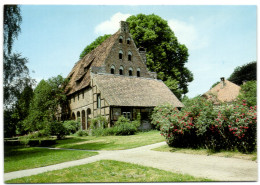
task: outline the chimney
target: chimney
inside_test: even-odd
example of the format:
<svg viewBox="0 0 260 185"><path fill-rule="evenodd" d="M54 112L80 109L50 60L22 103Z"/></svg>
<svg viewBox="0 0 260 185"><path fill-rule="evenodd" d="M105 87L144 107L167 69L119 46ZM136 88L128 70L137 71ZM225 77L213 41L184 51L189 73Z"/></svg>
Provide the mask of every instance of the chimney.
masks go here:
<svg viewBox="0 0 260 185"><path fill-rule="evenodd" d="M145 48L141 47L138 49L138 50L141 57L144 63L145 65L146 63L146 53Z"/></svg>
<svg viewBox="0 0 260 185"><path fill-rule="evenodd" d="M123 33L129 33L129 27L128 22L122 21L120 21L120 32Z"/></svg>
<svg viewBox="0 0 260 185"><path fill-rule="evenodd" d="M225 78L223 77L219 78L221 79L221 85L222 83L221 87L224 88L225 84Z"/></svg>

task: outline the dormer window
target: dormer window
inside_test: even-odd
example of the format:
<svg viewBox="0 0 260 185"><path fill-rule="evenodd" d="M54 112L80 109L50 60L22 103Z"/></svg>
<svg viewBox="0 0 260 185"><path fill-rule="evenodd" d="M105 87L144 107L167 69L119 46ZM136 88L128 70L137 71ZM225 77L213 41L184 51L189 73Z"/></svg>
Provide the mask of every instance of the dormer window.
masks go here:
<svg viewBox="0 0 260 185"><path fill-rule="evenodd" d="M123 57L123 51L121 49L119 52L119 59L122 59Z"/></svg>
<svg viewBox="0 0 260 185"><path fill-rule="evenodd" d="M133 70L130 66L129 71L129 76L132 76L133 74Z"/></svg>
<svg viewBox="0 0 260 185"><path fill-rule="evenodd" d="M110 71L111 69L111 74L115 74L115 67L116 66L112 65Z"/></svg>
<svg viewBox="0 0 260 185"><path fill-rule="evenodd" d="M127 40L127 44L130 44L131 40L129 37Z"/></svg>
<svg viewBox="0 0 260 185"><path fill-rule="evenodd" d="M128 61L132 61L132 54L129 50L128 55Z"/></svg>
<svg viewBox="0 0 260 185"><path fill-rule="evenodd" d="M121 35L119 38L119 43L123 43L123 37Z"/></svg>
<svg viewBox="0 0 260 185"><path fill-rule="evenodd" d="M123 66L120 66L119 70L119 74L122 75L123 75L123 70L124 70Z"/></svg>
<svg viewBox="0 0 260 185"><path fill-rule="evenodd" d="M140 68L137 68L137 77L140 77Z"/></svg>

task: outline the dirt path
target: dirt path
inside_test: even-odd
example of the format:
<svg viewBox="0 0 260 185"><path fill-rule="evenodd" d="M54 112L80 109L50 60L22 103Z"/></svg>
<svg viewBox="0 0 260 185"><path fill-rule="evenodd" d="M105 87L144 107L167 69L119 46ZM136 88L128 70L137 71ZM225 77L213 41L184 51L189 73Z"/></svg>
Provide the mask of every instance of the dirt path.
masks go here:
<svg viewBox="0 0 260 185"><path fill-rule="evenodd" d="M140 147L132 149L115 151L98 151L99 155L94 156L87 158L74 161L71 161L49 166L38 168L7 173L4 174L5 181L8 180L37 174L49 171L61 169L70 167L94 162L100 160L107 159L120 161L143 165L152 167L177 173L188 174L196 177L200 177L207 178L217 181L257 181L258 177L257 169L258 167L257 162L248 160L210 156L176 153L153 151L151 149L167 144L164 142L154 144Z"/></svg>

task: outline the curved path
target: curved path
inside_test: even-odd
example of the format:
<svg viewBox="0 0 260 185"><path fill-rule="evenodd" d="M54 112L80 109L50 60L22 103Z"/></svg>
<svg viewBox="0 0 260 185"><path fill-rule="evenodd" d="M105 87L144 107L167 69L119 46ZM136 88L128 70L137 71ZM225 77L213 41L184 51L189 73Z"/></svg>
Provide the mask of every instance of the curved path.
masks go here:
<svg viewBox="0 0 260 185"><path fill-rule="evenodd" d="M257 174L258 167L257 162L253 161L246 160L240 159L211 156L165 152L154 151L150 150L166 144L165 142L161 142L136 148L124 150L110 151L97 151L100 153L98 155L78 160L66 162L49 166L31 169L5 173L4 176L5 181L13 179L37 174L49 171L61 169L70 167L94 162L100 160L106 160L104 159L114 160L132 163L156 168L177 173L188 174L197 177L209 178L215 181L257 181L258 177L258 172Z"/></svg>

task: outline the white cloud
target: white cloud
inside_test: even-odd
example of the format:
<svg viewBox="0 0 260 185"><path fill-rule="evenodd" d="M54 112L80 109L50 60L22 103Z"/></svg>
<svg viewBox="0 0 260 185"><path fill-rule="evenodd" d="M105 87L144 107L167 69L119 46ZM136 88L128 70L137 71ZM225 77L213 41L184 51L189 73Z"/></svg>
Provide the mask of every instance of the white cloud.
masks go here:
<svg viewBox="0 0 260 185"><path fill-rule="evenodd" d="M191 24L181 21L174 19L170 19L168 22L168 24L173 31L174 31L175 35L178 39L180 43L185 44L188 48L189 49L200 49L206 47L208 44L208 40L207 38L202 36L203 35L199 35L199 33L195 26Z"/></svg>
<svg viewBox="0 0 260 185"><path fill-rule="evenodd" d="M119 28L119 25L120 21L124 21L130 16L132 15L128 14L123 14L119 12L115 14L110 18L110 19L101 23L95 27L95 33L99 35L108 34L112 34L116 32Z"/></svg>

